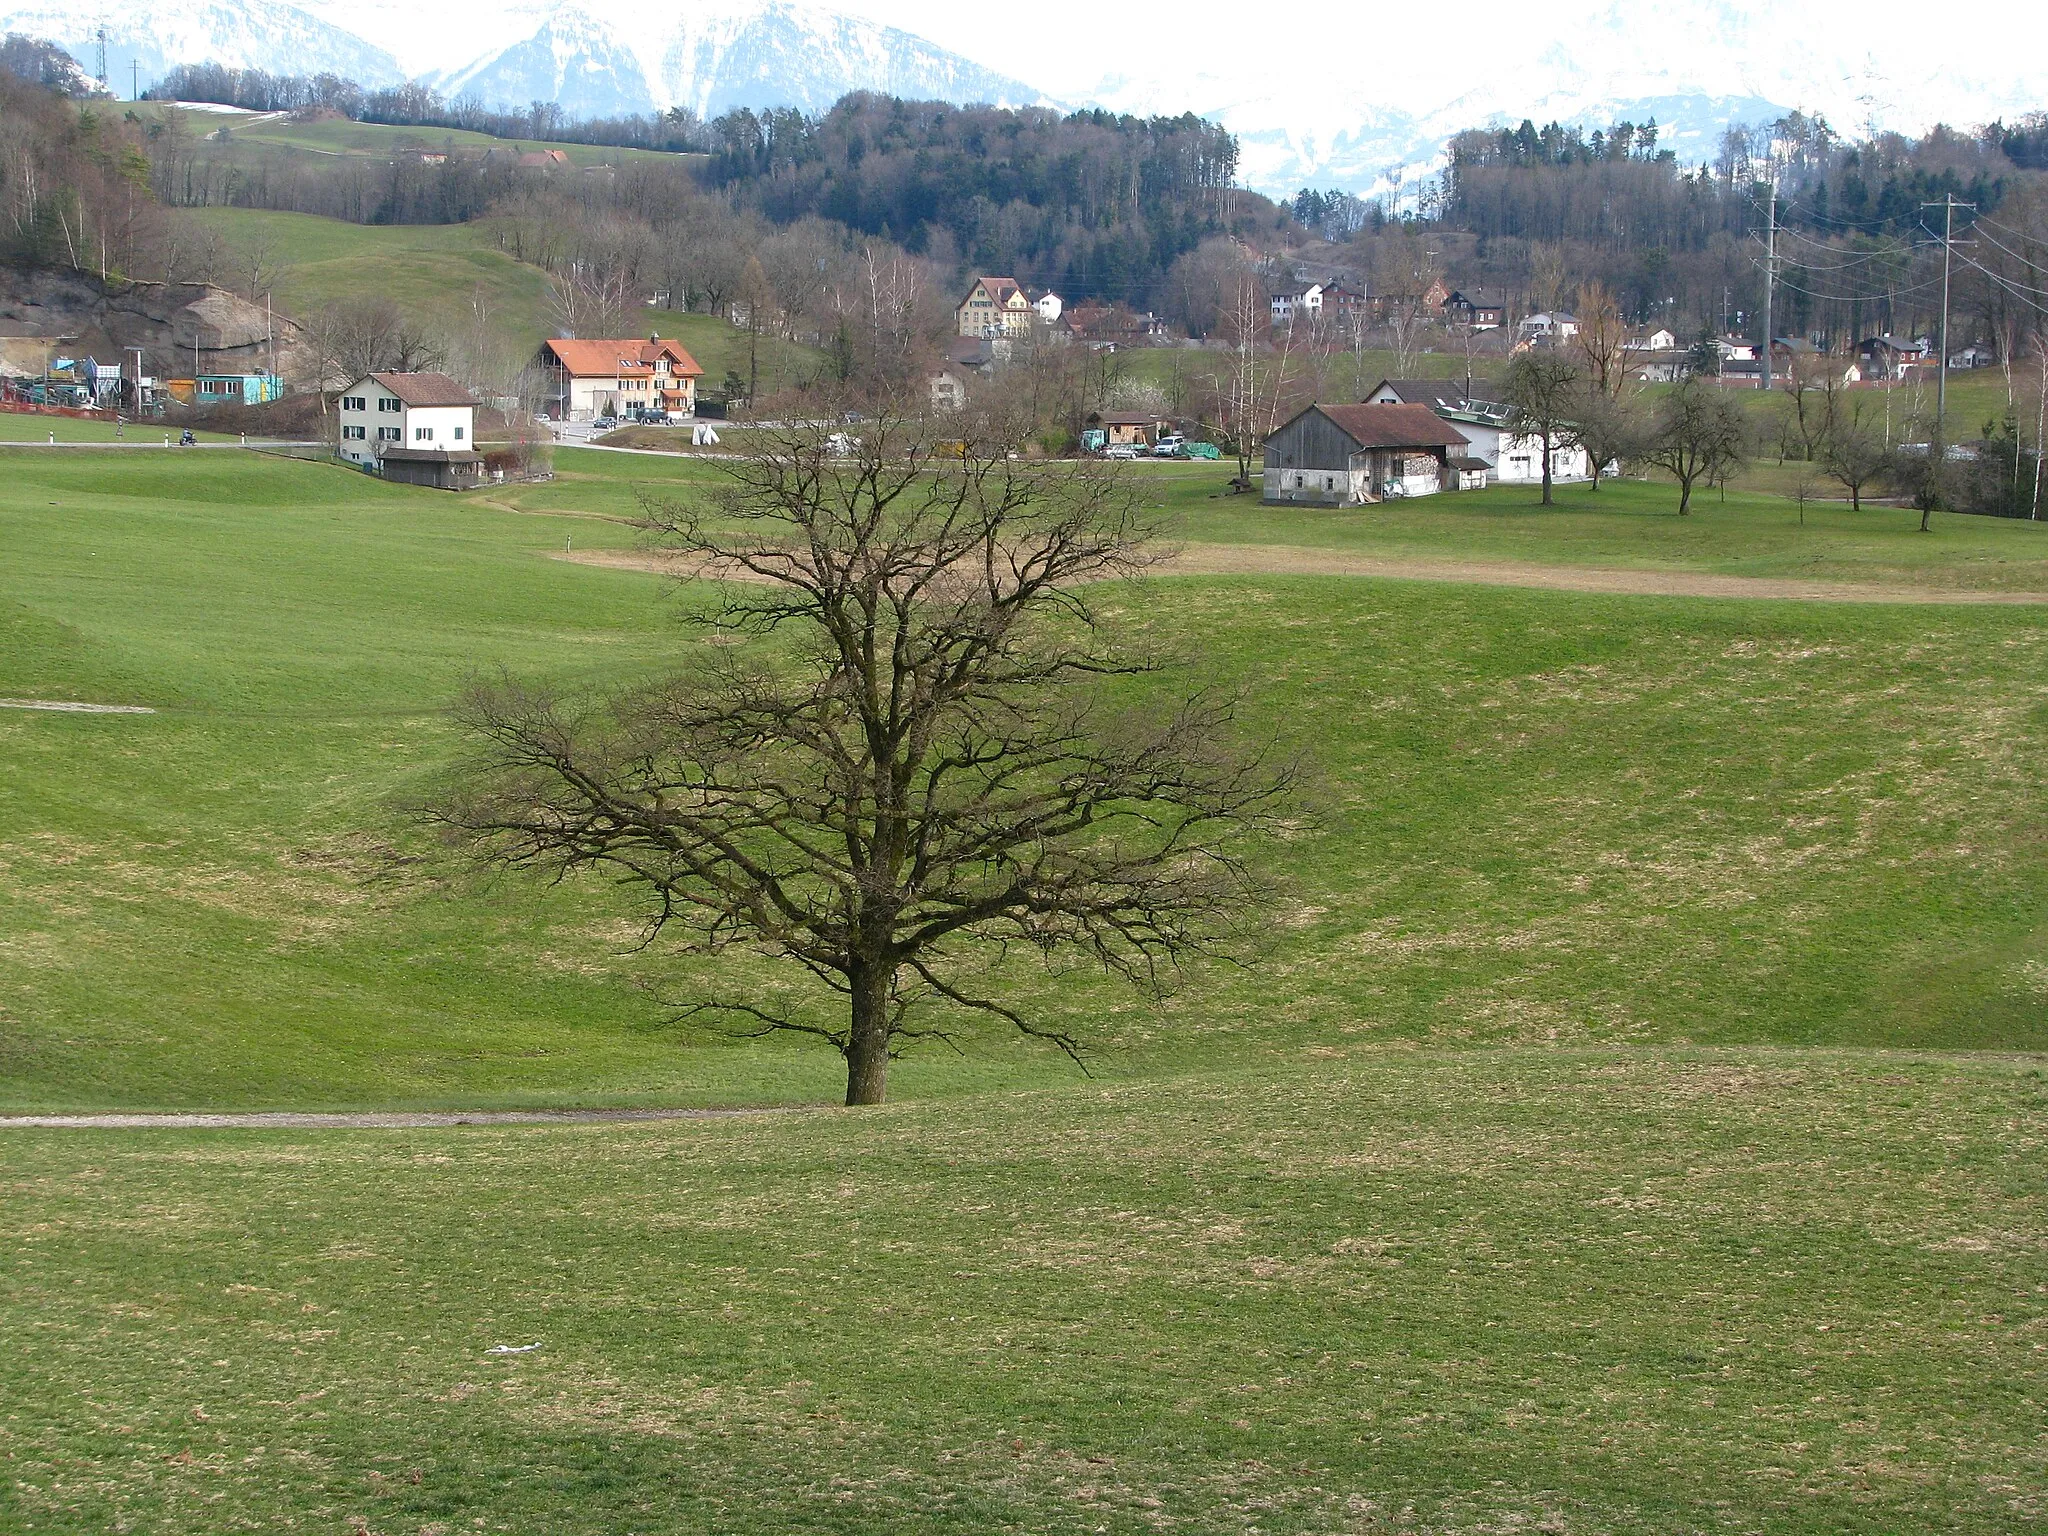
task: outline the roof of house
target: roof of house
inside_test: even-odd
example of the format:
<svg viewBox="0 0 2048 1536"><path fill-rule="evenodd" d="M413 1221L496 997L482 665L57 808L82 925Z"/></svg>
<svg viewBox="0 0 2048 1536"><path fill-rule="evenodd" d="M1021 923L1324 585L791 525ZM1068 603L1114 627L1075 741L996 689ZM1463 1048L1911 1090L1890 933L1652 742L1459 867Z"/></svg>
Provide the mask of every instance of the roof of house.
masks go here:
<svg viewBox="0 0 2048 1536"><path fill-rule="evenodd" d="M436 407L473 407L478 403L467 389L451 377L443 373L425 372L408 373L378 372L367 376L409 406L417 408Z"/></svg>
<svg viewBox="0 0 2048 1536"><path fill-rule="evenodd" d="M963 303L972 296L974 286L981 286L998 305L1005 305L1012 295L1021 295L1021 288L1014 278L1003 276L976 276L967 296L963 298Z"/></svg>
<svg viewBox="0 0 2048 1536"><path fill-rule="evenodd" d="M1117 426L1154 426L1166 419L1157 413L1145 411L1109 411L1101 414L1099 419L1104 425Z"/></svg>
<svg viewBox="0 0 2048 1536"><path fill-rule="evenodd" d="M1474 308L1503 308L1505 303L1503 296L1496 290L1475 287L1455 289L1447 296L1446 303L1460 299L1468 306Z"/></svg>
<svg viewBox="0 0 2048 1536"><path fill-rule="evenodd" d="M566 372L577 377L614 377L651 372L658 357L667 356L672 372L699 378L704 370L678 342L656 336L647 338L549 339L543 346Z"/></svg>
<svg viewBox="0 0 2048 1536"><path fill-rule="evenodd" d="M1448 460L1450 467L1468 473L1490 471L1493 467L1486 460L1466 455L1453 455Z"/></svg>
<svg viewBox="0 0 2048 1536"><path fill-rule="evenodd" d="M381 450L378 456L381 460L423 463L472 464L482 462L481 456L472 450L460 449L424 449L397 447L388 447Z"/></svg>
<svg viewBox="0 0 2048 1536"><path fill-rule="evenodd" d="M1434 406L1456 407L1468 397L1462 380L1432 379L1401 379L1385 378L1368 393L1374 395L1391 388L1402 404Z"/></svg>
<svg viewBox="0 0 2048 1536"><path fill-rule="evenodd" d="M1313 405L1307 409L1320 412L1363 449L1388 449L1466 446L1465 438L1427 406L1410 404L1361 404L1357 405Z"/></svg>

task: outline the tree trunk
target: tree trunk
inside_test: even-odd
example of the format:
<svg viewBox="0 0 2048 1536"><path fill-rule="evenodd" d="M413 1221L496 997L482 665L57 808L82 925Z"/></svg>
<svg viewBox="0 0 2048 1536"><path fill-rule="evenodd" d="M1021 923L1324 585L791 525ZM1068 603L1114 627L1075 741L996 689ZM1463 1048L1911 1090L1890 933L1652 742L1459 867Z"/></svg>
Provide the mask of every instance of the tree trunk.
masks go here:
<svg viewBox="0 0 2048 1536"><path fill-rule="evenodd" d="M1546 432L1541 441L1542 461L1542 481L1541 504L1548 507L1553 504L1552 487L1553 483L1551 439Z"/></svg>
<svg viewBox="0 0 2048 1536"><path fill-rule="evenodd" d="M1687 478L1681 478L1681 500L1679 510L1679 515L1684 516L1689 514L1689 503L1692 486L1691 480Z"/></svg>
<svg viewBox="0 0 2048 1536"><path fill-rule="evenodd" d="M851 977L851 1021L846 1052L848 1083L845 1103L849 1106L879 1105L884 1102L888 1062L889 992L890 974L885 970L861 970Z"/></svg>

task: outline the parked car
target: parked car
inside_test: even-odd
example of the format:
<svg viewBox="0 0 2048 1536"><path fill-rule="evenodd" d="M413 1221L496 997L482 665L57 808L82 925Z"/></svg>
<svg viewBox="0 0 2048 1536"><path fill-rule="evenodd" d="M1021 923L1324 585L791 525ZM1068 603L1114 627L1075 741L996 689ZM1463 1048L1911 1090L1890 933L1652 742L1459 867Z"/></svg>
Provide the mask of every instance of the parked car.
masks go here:
<svg viewBox="0 0 2048 1536"><path fill-rule="evenodd" d="M1110 459L1125 460L1134 460L1140 457L1140 450L1137 445L1126 443L1110 444L1103 451L1103 456Z"/></svg>
<svg viewBox="0 0 2048 1536"><path fill-rule="evenodd" d="M607 414L596 418L592 424L596 430L610 430L616 428L619 423L615 416Z"/></svg>
<svg viewBox="0 0 2048 1536"><path fill-rule="evenodd" d="M1186 440L1183 435L1176 433L1161 435L1153 447L1154 456L1164 458L1179 457Z"/></svg>

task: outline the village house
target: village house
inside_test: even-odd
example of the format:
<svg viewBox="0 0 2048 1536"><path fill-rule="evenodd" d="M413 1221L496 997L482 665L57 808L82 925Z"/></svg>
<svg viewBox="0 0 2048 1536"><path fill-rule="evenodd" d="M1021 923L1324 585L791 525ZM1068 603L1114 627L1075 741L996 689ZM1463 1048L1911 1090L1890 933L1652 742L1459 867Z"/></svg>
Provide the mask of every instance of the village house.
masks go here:
<svg viewBox="0 0 2048 1536"><path fill-rule="evenodd" d="M474 424L476 401L464 387L445 374L377 372L362 377L342 392L337 413L340 459L391 480L445 489L464 489L476 485L482 477L482 458L475 449Z"/></svg>
<svg viewBox="0 0 2048 1536"><path fill-rule="evenodd" d="M1406 404L1360 404L1356 405L1311 405L1269 436L1265 442L1262 499L1268 503L1302 503L1337 506L1366 504L1390 497L1429 495L1465 483L1462 472L1452 470L1452 456L1465 457L1463 436L1426 407Z"/></svg>
<svg viewBox="0 0 2048 1536"><path fill-rule="evenodd" d="M1381 380L1365 397L1365 403L1422 405L1434 410L1461 408L1470 400L1474 386L1467 380L1386 379Z"/></svg>
<svg viewBox="0 0 2048 1536"><path fill-rule="evenodd" d="M1495 290L1480 288L1450 290L1441 306L1446 321L1455 326L1465 326L1474 331L1486 331L1502 328L1506 323L1507 307L1505 298Z"/></svg>
<svg viewBox="0 0 2048 1536"><path fill-rule="evenodd" d="M927 381L930 403L934 411L956 412L964 408L967 402L967 386L963 371L947 366L929 375Z"/></svg>
<svg viewBox="0 0 2048 1536"><path fill-rule="evenodd" d="M1578 333L1579 323L1574 315L1563 311L1535 313L1524 319L1517 328L1517 344L1521 347L1539 347L1560 345Z"/></svg>
<svg viewBox="0 0 2048 1536"><path fill-rule="evenodd" d="M1518 432L1509 425L1509 409L1496 403L1474 401L1438 410L1437 415L1461 436L1468 457L1485 465L1493 481L1500 484L1537 483L1543 478L1543 453L1541 436ZM1582 446L1554 446L1551 453L1551 477L1555 482L1584 481L1591 478L1589 455Z"/></svg>
<svg viewBox="0 0 2048 1536"><path fill-rule="evenodd" d="M1292 285L1281 288L1270 296L1271 323L1274 327L1291 329L1298 315L1311 318L1319 314L1322 307L1323 285L1318 284Z"/></svg>
<svg viewBox="0 0 2048 1536"><path fill-rule="evenodd" d="M965 337L1017 339L1028 335L1038 311L1014 278L1001 276L977 276L957 309L957 333Z"/></svg>
<svg viewBox="0 0 2048 1536"><path fill-rule="evenodd" d="M1118 347L1138 344L1159 329L1152 315L1138 315L1122 305L1107 306L1085 301L1067 309L1063 323L1066 331L1072 338L1093 350L1114 353Z"/></svg>
<svg viewBox="0 0 2048 1536"><path fill-rule="evenodd" d="M1371 323L1384 324L1400 309L1407 306L1420 313L1441 312L1450 295L1450 290L1439 277L1433 279L1419 291L1383 292L1369 296L1363 302L1363 310Z"/></svg>
<svg viewBox="0 0 2048 1536"><path fill-rule="evenodd" d="M551 339L543 344L537 362L547 385L543 408L560 421L585 422L604 416L616 416L635 410L689 417L696 414L696 387L704 371L679 343L653 335L645 339Z"/></svg>
<svg viewBox="0 0 2048 1536"><path fill-rule="evenodd" d="M1040 320L1048 326L1056 324L1060 320L1064 306L1063 301L1057 293L1049 290L1031 290L1028 297Z"/></svg>
<svg viewBox="0 0 2048 1536"><path fill-rule="evenodd" d="M1872 380L1886 378L1896 380L1904 378L1909 367L1928 358L1932 352L1924 341L1901 339L1887 334L1869 338L1859 343L1857 350L1864 377Z"/></svg>

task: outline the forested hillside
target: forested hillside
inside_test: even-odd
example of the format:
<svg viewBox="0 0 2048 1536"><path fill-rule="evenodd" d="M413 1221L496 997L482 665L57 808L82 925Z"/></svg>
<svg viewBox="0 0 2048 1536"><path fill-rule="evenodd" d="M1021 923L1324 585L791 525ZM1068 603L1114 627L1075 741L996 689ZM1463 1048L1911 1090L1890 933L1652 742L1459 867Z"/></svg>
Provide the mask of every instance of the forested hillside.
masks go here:
<svg viewBox="0 0 2048 1536"><path fill-rule="evenodd" d="M1065 115L1042 109L956 108L862 94L847 97L819 119L796 113L730 113L711 124L714 147L706 178L780 224L818 215L865 234L889 237L946 265L1007 273L1075 294L1151 303L1173 262L1207 236L1227 231L1244 195L1233 192L1239 151L1232 135L1195 115L1144 119L1092 110Z"/></svg>

